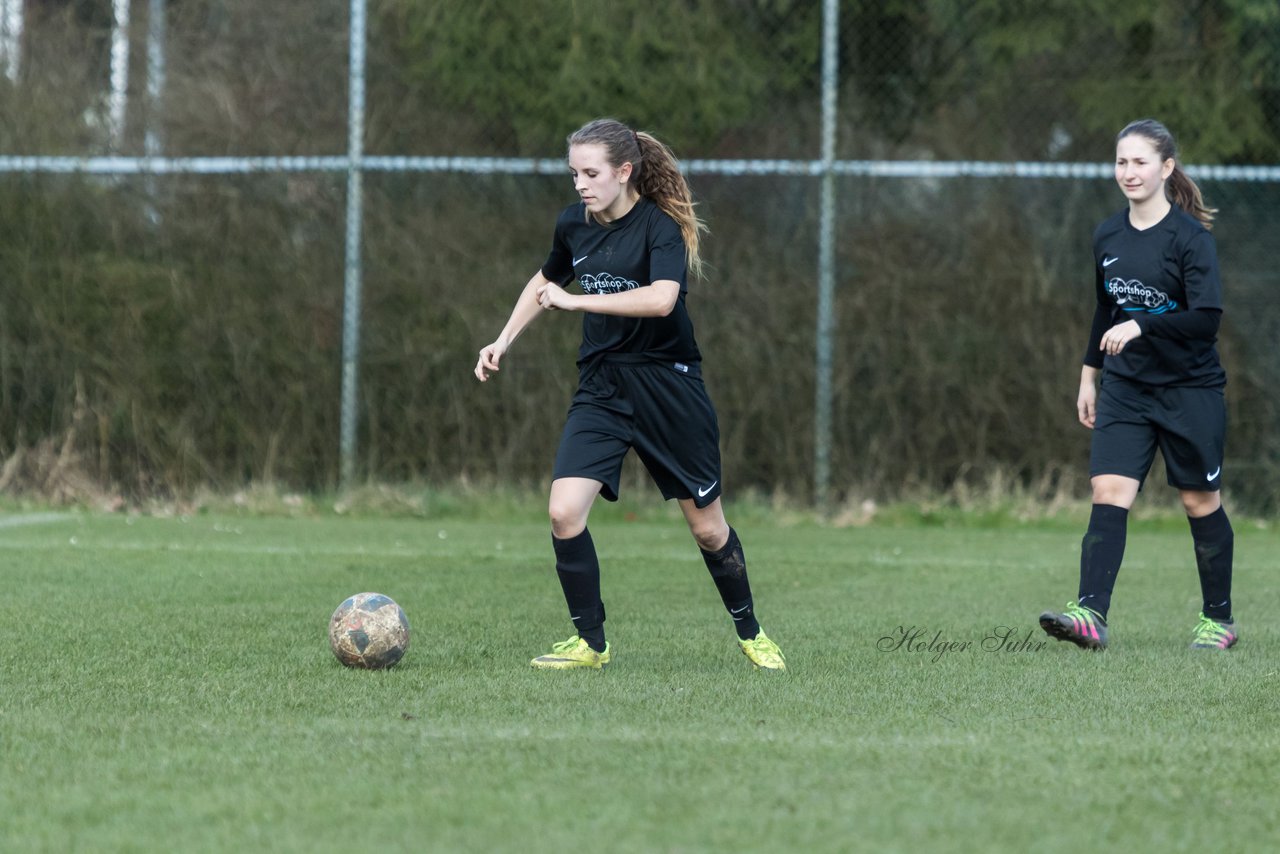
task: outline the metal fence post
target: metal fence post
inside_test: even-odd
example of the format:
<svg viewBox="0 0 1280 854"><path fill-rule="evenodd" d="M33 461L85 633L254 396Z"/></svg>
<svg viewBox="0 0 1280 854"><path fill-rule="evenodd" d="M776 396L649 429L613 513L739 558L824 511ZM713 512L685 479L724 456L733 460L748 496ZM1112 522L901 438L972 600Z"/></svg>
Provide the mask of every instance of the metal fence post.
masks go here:
<svg viewBox="0 0 1280 854"><path fill-rule="evenodd" d="M163 132L161 126L162 102L166 84L166 38L167 34L166 7L168 0L150 0L148 11L147 65L147 122L144 139L144 155L149 158L159 157L163 152Z"/></svg>
<svg viewBox="0 0 1280 854"><path fill-rule="evenodd" d="M822 112L820 209L815 350L815 435L814 458L814 504L820 513L828 512L830 499L830 461L832 440L834 317L835 242L835 137L838 58L838 0L825 0L823 16L821 103Z"/></svg>
<svg viewBox="0 0 1280 854"><path fill-rule="evenodd" d="M113 0L113 19L110 58L110 83L111 91L108 104L108 126L112 154L119 154L123 146L128 100L128 80L130 45L130 0Z"/></svg>
<svg viewBox="0 0 1280 854"><path fill-rule="evenodd" d="M148 10L147 47L146 57L147 79L146 87L147 97L146 122L144 138L144 155L149 161L163 155L162 104L166 81L166 38L167 34L166 11L167 0L150 0ZM154 172L149 172L146 179L147 198L146 213L148 219L153 225L161 222L157 202L157 180Z"/></svg>
<svg viewBox="0 0 1280 854"><path fill-rule="evenodd" d="M0 5L0 64L4 69L5 76L14 83L18 80L21 64L21 53L24 19L24 0L1 0Z"/></svg>
<svg viewBox="0 0 1280 854"><path fill-rule="evenodd" d="M350 13L349 108L349 134L347 160L347 198L344 290L340 457L340 489L345 491L351 486L355 471L359 352L359 337L361 318L362 261L361 257L363 152L363 136L365 97L365 68L367 13L366 0L351 0Z"/></svg>

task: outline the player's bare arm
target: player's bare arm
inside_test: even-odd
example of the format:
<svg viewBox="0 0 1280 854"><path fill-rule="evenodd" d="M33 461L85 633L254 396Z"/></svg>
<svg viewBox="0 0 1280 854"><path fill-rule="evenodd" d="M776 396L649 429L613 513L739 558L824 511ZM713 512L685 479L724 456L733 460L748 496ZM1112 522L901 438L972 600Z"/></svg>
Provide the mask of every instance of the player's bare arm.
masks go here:
<svg viewBox="0 0 1280 854"><path fill-rule="evenodd" d="M1082 368L1077 404L1079 422L1088 428L1093 429L1096 416L1097 381L1101 370L1097 368L1085 365Z"/></svg>
<svg viewBox="0 0 1280 854"><path fill-rule="evenodd" d="M481 382L487 381L489 374L498 371L501 358L524 330L541 312L538 295L541 288L550 283L539 270L527 283L518 299L510 317L497 339L480 350L474 373Z"/></svg>
<svg viewBox="0 0 1280 854"><path fill-rule="evenodd" d="M1142 329L1136 321L1129 320L1113 326L1104 333L1100 346L1101 350L1108 355L1116 355L1123 351L1126 344L1142 335Z"/></svg>
<svg viewBox="0 0 1280 854"><path fill-rule="evenodd" d="M538 289L538 301L542 308L572 311L585 311L601 314L632 317L661 317L669 315L674 308L679 297L680 287L677 282L670 280L658 280L649 285L610 294L571 294L554 283L548 283Z"/></svg>

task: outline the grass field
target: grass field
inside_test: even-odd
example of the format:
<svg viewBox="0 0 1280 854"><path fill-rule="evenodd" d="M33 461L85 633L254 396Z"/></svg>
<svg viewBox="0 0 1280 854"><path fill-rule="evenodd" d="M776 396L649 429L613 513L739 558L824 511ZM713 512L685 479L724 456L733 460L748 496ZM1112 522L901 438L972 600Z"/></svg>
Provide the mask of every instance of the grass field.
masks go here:
<svg viewBox="0 0 1280 854"><path fill-rule="evenodd" d="M1053 851L1267 849L1280 839L1273 778L1280 761L1279 531L1238 523L1235 597L1243 641L1229 654L1191 653L1185 648L1200 600L1185 522L1135 522L1112 614L1112 648L1101 655L1042 641L1034 617L1074 594L1080 528L1075 521L881 525L839 529L745 513L738 517L764 626L789 656L787 674L756 673L737 649L727 616L682 524L665 513L638 518L602 507L591 526L602 555L614 663L605 673L533 673L527 659L571 633L550 560L549 535L535 508L504 522L454 512L435 519L207 515L167 518L15 511L0 516L0 848L7 851ZM386 592L403 606L413 626L412 646L400 666L378 673L344 670L324 639L329 614L345 596L363 590Z"/></svg>

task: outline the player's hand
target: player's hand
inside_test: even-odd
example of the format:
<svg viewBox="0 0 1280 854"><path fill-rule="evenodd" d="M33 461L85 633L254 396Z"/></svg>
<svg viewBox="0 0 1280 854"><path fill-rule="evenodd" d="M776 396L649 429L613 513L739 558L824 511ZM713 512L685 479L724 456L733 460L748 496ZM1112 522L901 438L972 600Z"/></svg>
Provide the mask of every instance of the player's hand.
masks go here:
<svg viewBox="0 0 1280 854"><path fill-rule="evenodd" d="M1131 320L1115 325L1104 333L1101 340L1100 348L1106 355L1116 355L1123 351L1126 344L1142 335L1142 330L1136 321Z"/></svg>
<svg viewBox="0 0 1280 854"><path fill-rule="evenodd" d="M1094 427L1096 416L1096 384L1092 380L1081 382L1077 403L1078 419L1082 425L1090 429Z"/></svg>
<svg viewBox="0 0 1280 854"><path fill-rule="evenodd" d="M562 309L567 310L571 308L570 304L572 297L561 287L554 283L549 282L537 288L537 297L539 304L543 309L550 310Z"/></svg>
<svg viewBox="0 0 1280 854"><path fill-rule="evenodd" d="M479 357L474 372L476 377L482 382L487 381L490 372L499 372L499 360L506 351L506 347L497 341L479 350Z"/></svg>

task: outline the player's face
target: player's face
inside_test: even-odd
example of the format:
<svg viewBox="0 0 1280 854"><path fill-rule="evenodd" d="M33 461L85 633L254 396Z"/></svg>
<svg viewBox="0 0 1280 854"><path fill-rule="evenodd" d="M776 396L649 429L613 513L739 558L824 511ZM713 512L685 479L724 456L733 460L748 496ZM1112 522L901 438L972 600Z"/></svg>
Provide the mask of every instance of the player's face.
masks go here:
<svg viewBox="0 0 1280 854"><path fill-rule="evenodd" d="M628 181L632 171L630 162L616 169L608 163L605 145L592 143L571 146L569 153L569 165L575 188L589 211L602 221L609 222L625 214L634 203L628 191Z"/></svg>
<svg viewBox="0 0 1280 854"><path fill-rule="evenodd" d="M1122 190L1131 203L1141 203L1164 194L1164 184L1174 167L1174 159L1162 160L1154 142L1138 134L1131 134L1118 141L1116 150L1115 177Z"/></svg>

